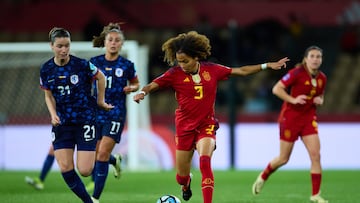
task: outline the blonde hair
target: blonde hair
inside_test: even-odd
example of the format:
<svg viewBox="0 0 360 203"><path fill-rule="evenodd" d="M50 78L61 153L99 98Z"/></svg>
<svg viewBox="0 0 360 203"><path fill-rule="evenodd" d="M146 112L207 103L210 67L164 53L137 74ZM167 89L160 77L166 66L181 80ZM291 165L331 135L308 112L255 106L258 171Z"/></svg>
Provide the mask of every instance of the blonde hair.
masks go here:
<svg viewBox="0 0 360 203"><path fill-rule="evenodd" d="M183 53L191 57L196 58L196 57L200 60L204 60L211 55L211 47L209 39L204 35L200 34L195 31L188 31L190 32L179 34L178 36L168 39L162 46L162 51L164 51L164 61L170 65L174 65L176 62L176 53Z"/></svg>
<svg viewBox="0 0 360 203"><path fill-rule="evenodd" d="M104 41L108 33L112 32L116 32L119 33L122 40L123 42L125 39L124 35L119 25L123 23L110 23L106 26L104 26L103 30L100 34L99 36L94 36L92 41L93 45L93 47L104 47Z"/></svg>

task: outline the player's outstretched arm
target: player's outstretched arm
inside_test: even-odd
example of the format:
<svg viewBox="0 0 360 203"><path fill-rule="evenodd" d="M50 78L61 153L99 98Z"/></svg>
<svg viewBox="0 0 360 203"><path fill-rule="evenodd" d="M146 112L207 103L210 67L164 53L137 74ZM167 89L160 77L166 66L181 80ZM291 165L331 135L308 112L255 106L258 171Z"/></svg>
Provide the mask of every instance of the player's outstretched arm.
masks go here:
<svg viewBox="0 0 360 203"><path fill-rule="evenodd" d="M285 57L276 62L270 62L261 64L253 65L248 65L240 67L236 67L232 68L232 72L231 75L240 76L245 76L247 75L256 73L261 71L262 70L268 69L270 68L274 70L278 70L282 68L286 68L286 61L287 63L290 59L287 58L289 57Z"/></svg>

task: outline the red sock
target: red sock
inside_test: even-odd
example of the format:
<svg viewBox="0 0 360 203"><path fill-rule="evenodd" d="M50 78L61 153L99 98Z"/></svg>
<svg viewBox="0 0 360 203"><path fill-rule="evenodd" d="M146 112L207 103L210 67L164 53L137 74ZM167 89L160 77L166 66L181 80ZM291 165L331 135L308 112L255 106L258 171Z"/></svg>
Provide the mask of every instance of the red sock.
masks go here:
<svg viewBox="0 0 360 203"><path fill-rule="evenodd" d="M201 185L202 187L202 191L204 202L205 203L212 203L212 199L214 187L214 178L213 173L211 167L211 158L208 156L200 156L200 169L202 176L202 181Z"/></svg>
<svg viewBox="0 0 360 203"><path fill-rule="evenodd" d="M182 185L187 186L188 182L190 178L190 175L185 176L181 176L177 174L176 175L176 179L178 183L178 184Z"/></svg>
<svg viewBox="0 0 360 203"><path fill-rule="evenodd" d="M269 177L276 169L275 170L272 168L270 162L264 170L261 176L263 180L267 180Z"/></svg>
<svg viewBox="0 0 360 203"><path fill-rule="evenodd" d="M322 176L321 172L320 174L311 173L312 190L312 195L315 195L319 193L320 189L321 182Z"/></svg>

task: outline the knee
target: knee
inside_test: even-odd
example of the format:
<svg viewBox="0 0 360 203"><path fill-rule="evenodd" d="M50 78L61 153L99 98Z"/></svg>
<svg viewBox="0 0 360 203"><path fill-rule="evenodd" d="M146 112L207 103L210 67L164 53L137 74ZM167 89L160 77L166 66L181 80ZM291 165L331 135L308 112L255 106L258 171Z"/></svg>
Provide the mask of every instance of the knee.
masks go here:
<svg viewBox="0 0 360 203"><path fill-rule="evenodd" d="M318 151L310 151L309 154L311 160L314 161L320 161L320 152Z"/></svg>
<svg viewBox="0 0 360 203"><path fill-rule="evenodd" d="M100 161L104 161L104 162L109 160L110 156L110 153L107 152L102 150L103 151L99 151L97 152L97 156L96 160Z"/></svg>
<svg viewBox="0 0 360 203"><path fill-rule="evenodd" d="M59 167L62 172L70 171L74 169L74 165L70 162L71 163L67 163L65 162L59 161L58 163Z"/></svg>
<svg viewBox="0 0 360 203"><path fill-rule="evenodd" d="M289 159L289 157L280 157L279 159L279 163L280 165L284 165L288 163Z"/></svg>
<svg viewBox="0 0 360 203"><path fill-rule="evenodd" d="M86 177L90 176L92 174L93 168L78 168L78 170L81 176Z"/></svg>

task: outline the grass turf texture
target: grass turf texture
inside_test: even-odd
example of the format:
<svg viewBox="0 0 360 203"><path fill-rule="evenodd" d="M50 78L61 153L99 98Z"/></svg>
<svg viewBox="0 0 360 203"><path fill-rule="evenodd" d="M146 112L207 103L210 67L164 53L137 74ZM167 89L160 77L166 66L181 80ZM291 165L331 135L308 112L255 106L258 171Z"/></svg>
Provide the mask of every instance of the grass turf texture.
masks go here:
<svg viewBox="0 0 360 203"><path fill-rule="evenodd" d="M273 174L265 185L260 195L254 197L251 192L252 185L257 176L260 171L233 171L214 171L215 179L215 189L213 203L300 203L309 202L309 197L311 192L310 179L309 171L280 170ZM109 173L105 189L100 200L101 203L155 203L158 198L165 194L172 194L177 196L184 202L181 197L180 188L175 181L175 171L149 172L132 172L124 171L120 180L113 178L112 173ZM45 182L45 189L42 191L37 191L24 182L24 176L36 176L39 172L13 171L0 171L0 203L72 203L81 202L67 187L58 171L52 171L48 176ZM360 202L360 195L358 191L360 184L360 170L325 170L323 174L322 195L332 203L353 203ZM202 202L202 196L200 187L201 175L197 170L193 170L194 177L192 183L193 197L188 202L198 203ZM87 183L90 179L85 177L84 182Z"/></svg>

